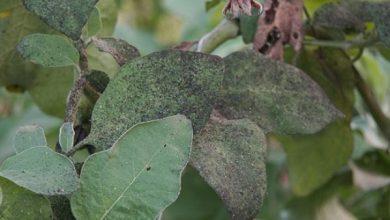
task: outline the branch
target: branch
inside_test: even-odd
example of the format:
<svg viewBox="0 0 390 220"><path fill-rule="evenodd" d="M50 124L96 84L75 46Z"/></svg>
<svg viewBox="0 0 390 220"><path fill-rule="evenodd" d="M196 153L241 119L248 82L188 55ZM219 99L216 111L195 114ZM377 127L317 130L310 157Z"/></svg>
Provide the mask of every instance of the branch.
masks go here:
<svg viewBox="0 0 390 220"><path fill-rule="evenodd" d="M387 139L388 143L390 143L390 118L387 117L382 110L381 107L377 101L375 96L373 92L361 76L357 69L355 68L354 67L355 72L356 84L357 88L365 103L370 112L381 131L385 138Z"/></svg>
<svg viewBox="0 0 390 220"><path fill-rule="evenodd" d="M81 40L77 40L74 44L78 51L80 55L78 70L79 73L78 78L69 94L67 102L67 104L64 121L67 122L72 122L74 123L76 119L77 109L82 93L83 90L86 84L86 80L85 76L87 75L89 71L88 64L88 60L86 50L84 46L84 42Z"/></svg>

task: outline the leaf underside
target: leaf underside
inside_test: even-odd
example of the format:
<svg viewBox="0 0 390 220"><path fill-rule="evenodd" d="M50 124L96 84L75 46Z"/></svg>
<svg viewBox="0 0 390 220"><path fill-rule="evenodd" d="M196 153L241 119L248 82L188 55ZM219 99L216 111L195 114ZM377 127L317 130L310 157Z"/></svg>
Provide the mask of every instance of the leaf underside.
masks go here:
<svg viewBox="0 0 390 220"><path fill-rule="evenodd" d="M71 199L72 211L77 219L126 219L131 216L135 219L156 219L160 212L177 199L180 189L181 174L189 159L192 137L192 130L190 121L183 116L178 115L154 121L143 123L135 126L125 133L114 145L111 149L90 156L84 164L81 174L81 188L75 192Z"/></svg>

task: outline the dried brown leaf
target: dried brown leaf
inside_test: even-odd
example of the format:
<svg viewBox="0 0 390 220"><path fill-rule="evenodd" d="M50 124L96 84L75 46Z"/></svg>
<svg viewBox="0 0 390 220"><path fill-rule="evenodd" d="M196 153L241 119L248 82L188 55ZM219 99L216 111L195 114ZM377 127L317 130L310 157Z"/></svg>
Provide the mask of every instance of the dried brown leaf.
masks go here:
<svg viewBox="0 0 390 220"><path fill-rule="evenodd" d="M254 48L258 51L274 59L283 60L284 51L283 50L283 45L289 43L297 53L301 49L303 38L302 18L303 6L303 0L266 0L264 7L265 9L263 14L259 20L259 28L256 34L254 44Z"/></svg>

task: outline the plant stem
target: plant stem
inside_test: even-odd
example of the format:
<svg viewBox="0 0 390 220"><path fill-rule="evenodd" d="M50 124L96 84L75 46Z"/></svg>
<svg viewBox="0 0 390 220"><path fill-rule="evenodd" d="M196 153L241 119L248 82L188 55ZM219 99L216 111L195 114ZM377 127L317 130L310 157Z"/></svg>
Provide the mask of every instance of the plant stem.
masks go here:
<svg viewBox="0 0 390 220"><path fill-rule="evenodd" d="M360 40L362 39L356 40L346 41L342 41L322 40L306 40L305 39L304 44L308 45L312 45L326 47L334 47L344 49L358 48L362 48L367 46L371 46L379 41L379 40L375 34L374 36L368 39Z"/></svg>
<svg viewBox="0 0 390 220"><path fill-rule="evenodd" d="M86 80L85 76L89 71L88 64L88 60L86 50L84 46L84 42L81 40L77 40L79 41L74 42L74 44L78 51L80 55L78 73L79 71L78 79L76 80L74 85L68 97L67 104L64 121L67 122L72 122L74 123L76 119L77 109L82 93L83 90L86 84Z"/></svg>
<svg viewBox="0 0 390 220"><path fill-rule="evenodd" d="M223 19L213 30L204 36L200 39L196 50L197 52L210 53L213 51L220 45L226 41L230 39L232 39L238 36L239 32L239 28L237 23L233 21L227 19Z"/></svg>
<svg viewBox="0 0 390 220"><path fill-rule="evenodd" d="M357 69L355 68L354 67L355 70L356 86L366 105L382 133L388 142L389 144L390 142L390 118L387 117L382 110L381 107L377 101L375 96L373 92L361 76Z"/></svg>

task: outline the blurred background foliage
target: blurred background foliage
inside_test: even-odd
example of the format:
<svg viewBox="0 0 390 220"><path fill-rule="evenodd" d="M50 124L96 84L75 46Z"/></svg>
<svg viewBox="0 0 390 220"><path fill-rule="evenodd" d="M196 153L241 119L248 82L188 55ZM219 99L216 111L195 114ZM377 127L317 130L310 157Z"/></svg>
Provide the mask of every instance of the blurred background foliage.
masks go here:
<svg viewBox="0 0 390 220"><path fill-rule="evenodd" d="M355 102L351 118L353 152L338 170L329 174L322 173L322 164L333 163L332 156L328 157L316 149L318 139L308 140L297 148L292 160L286 155L290 148L284 148L276 137L270 136L267 173L268 179L268 195L257 219L319 219L323 220L340 219L390 219L390 159L387 150L388 144L381 134L358 93L351 89ZM184 41L197 41L219 23L223 18L221 11L226 1L222 1L210 10L206 11L206 0L115 0L101 0L98 5L100 11L103 27L99 32L100 36L111 35L123 39L135 46L144 54L174 46ZM38 74L34 73L30 76L25 76L26 85L15 85L2 82L0 90L0 163L6 158L14 153L12 147L12 138L17 127L29 124L37 124L45 129L50 146L54 147L62 121L66 95L72 83L73 77L69 70L58 69L41 69ZM184 174L182 192L179 198L163 215L164 220L194 219L215 220L230 219L221 201L213 191L191 167ZM380 44L365 50L362 56L354 65L373 90L384 112L390 116L390 49ZM94 47L88 49L92 68L102 70L112 77L119 68L109 55L99 53ZM245 47L242 36L224 43L213 53L222 56ZM322 182L312 187L310 182L300 182L300 177L308 174L299 169L292 172L289 162L302 159L304 167L311 168L310 177L315 182L320 178ZM335 2L330 0L305 0L305 5L310 15L324 3ZM302 69L310 68L309 59L302 58ZM333 140L325 140L325 149L332 149ZM292 183L291 174L299 181L298 187ZM342 142L345 137L336 133L334 137ZM341 151L337 148L330 151L335 156ZM0 29L2 26L2 17L6 14L0 12ZM348 50L348 54L356 54L357 50ZM315 161L319 166L318 170L310 161Z"/></svg>

